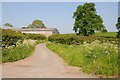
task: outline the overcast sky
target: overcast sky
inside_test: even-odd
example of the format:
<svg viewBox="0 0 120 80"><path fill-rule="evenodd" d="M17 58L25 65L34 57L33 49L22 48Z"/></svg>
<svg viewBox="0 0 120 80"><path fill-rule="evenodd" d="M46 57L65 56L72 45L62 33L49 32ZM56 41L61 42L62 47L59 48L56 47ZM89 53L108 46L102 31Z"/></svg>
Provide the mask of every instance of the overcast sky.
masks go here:
<svg viewBox="0 0 120 80"><path fill-rule="evenodd" d="M45 26L50 27L54 27L58 28L58 30L62 33L70 33L74 32L72 30L74 22L74 21L73 17L72 19L73 13L76 9L78 5L81 5L85 3L81 2L43 2L11 2L3 2L2 5L2 14L3 12L2 19L2 24L6 23L10 23L14 25L15 28L22 28L20 27L25 26L32 23L32 21L38 19L43 21L45 25ZM95 2L96 7L97 11L97 14L101 15L101 16L103 19L105 26L106 27L108 31L117 31L115 25L117 20L118 14L118 3L116 2Z"/></svg>

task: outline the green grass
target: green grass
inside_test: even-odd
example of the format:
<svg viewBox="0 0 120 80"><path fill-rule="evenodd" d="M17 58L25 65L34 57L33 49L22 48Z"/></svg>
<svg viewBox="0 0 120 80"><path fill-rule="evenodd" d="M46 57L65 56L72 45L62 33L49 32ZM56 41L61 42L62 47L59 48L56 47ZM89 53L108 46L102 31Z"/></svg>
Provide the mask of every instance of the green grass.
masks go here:
<svg viewBox="0 0 120 80"><path fill-rule="evenodd" d="M116 37L117 33L118 32L96 32L95 35L97 36L110 37Z"/></svg>
<svg viewBox="0 0 120 80"><path fill-rule="evenodd" d="M18 46L14 48L10 49L12 48L8 49L3 48L2 51L2 61L3 63L8 62L12 62L20 60L25 58L31 55L35 48L35 46L29 45L22 45Z"/></svg>
<svg viewBox="0 0 120 80"><path fill-rule="evenodd" d="M91 43L84 43L80 45L70 45L60 44L48 42L47 45L48 48L53 51L65 60L68 64L69 65L74 66L81 67L82 70L87 73L94 73L98 75L109 77L110 76L117 76L118 72L118 56L117 51L118 53L117 46L118 45L115 45L107 43L102 43L102 44L98 42L94 42L90 44Z"/></svg>

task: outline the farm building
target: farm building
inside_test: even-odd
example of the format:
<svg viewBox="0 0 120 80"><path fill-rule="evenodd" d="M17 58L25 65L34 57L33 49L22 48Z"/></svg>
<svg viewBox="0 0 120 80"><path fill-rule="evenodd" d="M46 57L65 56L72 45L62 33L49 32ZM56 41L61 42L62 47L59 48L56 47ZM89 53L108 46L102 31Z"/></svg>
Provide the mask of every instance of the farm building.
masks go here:
<svg viewBox="0 0 120 80"><path fill-rule="evenodd" d="M20 32L24 33L37 34L42 34L48 36L54 34L59 34L59 32L57 28L27 28L25 29L20 29Z"/></svg>

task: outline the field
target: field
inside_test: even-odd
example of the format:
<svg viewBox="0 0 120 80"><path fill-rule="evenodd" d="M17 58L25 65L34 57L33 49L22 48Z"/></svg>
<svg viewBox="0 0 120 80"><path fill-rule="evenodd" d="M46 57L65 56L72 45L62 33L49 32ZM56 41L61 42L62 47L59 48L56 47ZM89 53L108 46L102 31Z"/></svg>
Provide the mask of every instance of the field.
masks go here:
<svg viewBox="0 0 120 80"><path fill-rule="evenodd" d="M102 32L104 33L100 32L96 32L95 35L98 36L111 37L116 37L117 33L118 32Z"/></svg>

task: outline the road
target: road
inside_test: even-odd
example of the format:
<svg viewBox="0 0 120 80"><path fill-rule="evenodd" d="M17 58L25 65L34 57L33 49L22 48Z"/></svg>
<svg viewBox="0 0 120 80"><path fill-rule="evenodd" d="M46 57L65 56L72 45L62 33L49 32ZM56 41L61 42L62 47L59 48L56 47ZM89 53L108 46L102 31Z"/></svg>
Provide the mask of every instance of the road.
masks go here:
<svg viewBox="0 0 120 80"><path fill-rule="evenodd" d="M35 49L34 53L29 57L22 60L17 61L12 63L10 62L11 63L6 63L2 64L2 77L5 78L97 78L97 76L90 74L82 73L84 72L80 71L80 68L72 67L66 65L66 63L64 63L63 59L62 59L57 55L55 54L47 48L45 43L41 43L43 44L38 44Z"/></svg>

